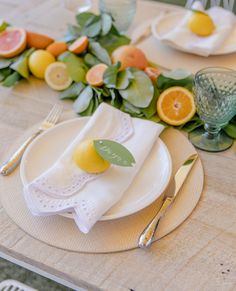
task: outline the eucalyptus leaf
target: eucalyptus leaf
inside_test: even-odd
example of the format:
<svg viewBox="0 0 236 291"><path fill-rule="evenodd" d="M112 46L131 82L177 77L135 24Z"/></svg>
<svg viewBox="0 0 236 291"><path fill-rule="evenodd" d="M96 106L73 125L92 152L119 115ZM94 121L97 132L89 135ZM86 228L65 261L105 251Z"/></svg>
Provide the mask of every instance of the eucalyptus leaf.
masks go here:
<svg viewBox="0 0 236 291"><path fill-rule="evenodd" d="M89 45L89 52L92 54L103 63L109 65L111 65L111 60L109 55L105 49L97 42L92 41Z"/></svg>
<svg viewBox="0 0 236 291"><path fill-rule="evenodd" d="M106 140L103 139L99 140L95 140L94 143L95 148L98 154L102 156L103 158L104 159L112 164L125 167L132 167L135 162L135 160L133 156L129 150L125 147L119 143L115 142L111 140Z"/></svg>
<svg viewBox="0 0 236 291"><path fill-rule="evenodd" d="M157 87L162 90L164 90L170 87L175 86L181 86L187 88L191 90L193 85L193 75L187 71L180 69L160 74L157 79Z"/></svg>
<svg viewBox="0 0 236 291"><path fill-rule="evenodd" d="M236 139L236 124L230 123L225 127L223 129L227 135L234 139Z"/></svg>
<svg viewBox="0 0 236 291"><path fill-rule="evenodd" d="M167 78L178 80L182 80L188 78L188 77L192 77L192 73L191 72L184 69L174 69L174 70L163 72L162 75Z"/></svg>
<svg viewBox="0 0 236 291"><path fill-rule="evenodd" d="M110 90L111 97L112 99L110 104L116 108L120 109L120 108L122 105L122 99L119 94L117 90L111 89Z"/></svg>
<svg viewBox="0 0 236 291"><path fill-rule="evenodd" d="M125 69L125 70L119 72L117 78L116 89L118 89L122 90L127 88L132 80L134 79L134 77L130 70L129 69Z"/></svg>
<svg viewBox="0 0 236 291"><path fill-rule="evenodd" d="M6 68L10 66L13 61L12 59L8 59L0 58L0 69Z"/></svg>
<svg viewBox="0 0 236 291"><path fill-rule="evenodd" d="M81 13L77 15L76 16L76 20L80 27L82 27L82 28L88 25L93 22L93 21L95 17L95 15L93 13L89 12L84 12L82 13Z"/></svg>
<svg viewBox="0 0 236 291"><path fill-rule="evenodd" d="M155 122L155 123L159 123L161 121L158 115L156 114L152 116L149 120Z"/></svg>
<svg viewBox="0 0 236 291"><path fill-rule="evenodd" d="M93 55L89 53L87 53L84 57L84 61L88 66L92 66L91 67L101 63L101 61Z"/></svg>
<svg viewBox="0 0 236 291"><path fill-rule="evenodd" d="M124 35L118 35L114 33L114 29L111 29L109 33L104 36L100 36L98 40L98 41L102 47L104 47L110 55L115 49L123 45L129 44L131 39Z"/></svg>
<svg viewBox="0 0 236 291"><path fill-rule="evenodd" d="M119 92L123 98L129 102L133 105L140 108L145 108L149 106L154 95L154 87L151 81L147 75L142 71L137 70L133 72L134 79L133 79L128 88L123 90L119 90Z"/></svg>
<svg viewBox="0 0 236 291"><path fill-rule="evenodd" d="M103 78L103 80L107 88L116 88L117 77L119 69L120 69L121 63L119 62L115 64L108 67L104 73Z"/></svg>
<svg viewBox="0 0 236 291"><path fill-rule="evenodd" d="M157 101L160 94L160 92L155 86L154 89L154 95L151 102L148 107L142 109L142 111L147 119L149 119L154 115L156 114L157 110Z"/></svg>
<svg viewBox="0 0 236 291"><path fill-rule="evenodd" d="M93 91L91 87L89 86L87 86L80 94L76 100L73 105L73 107L76 113L80 113L85 111L89 106L90 102L93 97Z"/></svg>
<svg viewBox="0 0 236 291"><path fill-rule="evenodd" d="M185 131L189 133L199 127L203 126L204 123L203 122L198 116L199 115L195 115L190 121L178 127L180 129Z"/></svg>
<svg viewBox="0 0 236 291"><path fill-rule="evenodd" d="M9 68L3 68L5 69L0 69L0 82L1 82L7 78L12 72L13 71Z"/></svg>
<svg viewBox="0 0 236 291"><path fill-rule="evenodd" d="M93 111L94 113L95 107L95 102L93 97L90 101L89 105L86 110L80 113L80 116L88 116L92 115Z"/></svg>
<svg viewBox="0 0 236 291"><path fill-rule="evenodd" d="M29 56L35 51L35 48L32 48L25 51L11 64L10 68L17 72L23 77L27 79L29 78L29 74L28 61Z"/></svg>
<svg viewBox="0 0 236 291"><path fill-rule="evenodd" d="M63 62L66 64L68 72L73 81L77 82L81 82L85 81L85 76L87 71L87 67L84 62L83 59L70 52L66 52L59 56L58 60Z"/></svg>
<svg viewBox="0 0 236 291"><path fill-rule="evenodd" d="M80 27L73 25L68 25L68 34L72 35L75 39L79 37L80 37L82 29Z"/></svg>
<svg viewBox="0 0 236 291"><path fill-rule="evenodd" d="M130 114L131 116L140 118L144 116L144 115L141 110L141 109L133 105L127 101L125 100L124 99L120 108L120 110L124 111L125 112Z"/></svg>
<svg viewBox="0 0 236 291"><path fill-rule="evenodd" d="M2 86L8 87L12 87L13 86L22 78L20 74L17 72L15 72L10 75L3 81Z"/></svg>
<svg viewBox="0 0 236 291"><path fill-rule="evenodd" d="M104 13L101 15L102 25L102 34L103 36L107 34L111 29L112 25L112 17L108 14Z"/></svg>
<svg viewBox="0 0 236 291"><path fill-rule="evenodd" d="M97 20L97 21L84 28L82 31L83 35L87 35L85 36L92 38L98 36L100 34L102 27L102 23L100 19Z"/></svg>
<svg viewBox="0 0 236 291"><path fill-rule="evenodd" d="M79 83L74 83L68 88L59 94L59 98L64 100L67 99L71 99L73 100L77 98L78 96L82 91L85 87L85 85L81 82Z"/></svg>
<svg viewBox="0 0 236 291"><path fill-rule="evenodd" d="M6 31L6 29L9 25L7 22L3 21L0 23L0 32L3 32L5 29Z"/></svg>

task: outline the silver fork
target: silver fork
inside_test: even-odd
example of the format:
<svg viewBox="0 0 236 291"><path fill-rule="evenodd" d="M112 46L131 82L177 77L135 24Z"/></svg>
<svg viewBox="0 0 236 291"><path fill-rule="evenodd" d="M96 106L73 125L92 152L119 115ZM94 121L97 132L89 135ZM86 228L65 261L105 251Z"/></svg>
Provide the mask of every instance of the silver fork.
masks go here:
<svg viewBox="0 0 236 291"><path fill-rule="evenodd" d="M63 109L61 105L55 104L52 109L49 113L48 115L42 123L37 131L28 138L20 147L9 159L0 169L0 173L4 176L6 176L13 172L17 167L20 163L23 154L30 143L40 134L46 130L54 126L57 122L61 114Z"/></svg>

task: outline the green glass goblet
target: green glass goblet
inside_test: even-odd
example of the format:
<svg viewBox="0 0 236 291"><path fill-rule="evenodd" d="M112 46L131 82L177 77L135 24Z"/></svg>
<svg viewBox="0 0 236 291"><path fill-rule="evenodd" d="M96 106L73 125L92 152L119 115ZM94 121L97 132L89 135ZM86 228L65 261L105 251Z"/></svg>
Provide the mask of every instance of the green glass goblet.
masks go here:
<svg viewBox="0 0 236 291"><path fill-rule="evenodd" d="M219 67L213 68L205 68L196 73L194 80L193 92L196 106L199 116L204 123L204 129L197 129L190 133L189 136L190 141L198 148L206 151L215 152L223 151L229 148L233 144L233 140L222 131L222 127L226 126L229 121L236 113L236 71Z"/></svg>

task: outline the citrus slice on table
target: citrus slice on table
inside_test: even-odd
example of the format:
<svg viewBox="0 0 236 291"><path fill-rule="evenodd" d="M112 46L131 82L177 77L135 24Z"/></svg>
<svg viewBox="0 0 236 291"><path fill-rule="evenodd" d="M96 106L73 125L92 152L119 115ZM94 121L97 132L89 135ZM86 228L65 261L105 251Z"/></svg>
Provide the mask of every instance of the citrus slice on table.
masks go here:
<svg viewBox="0 0 236 291"><path fill-rule="evenodd" d="M57 62L50 64L47 68L45 74L45 80L49 87L50 87L55 90L62 91L60 90L64 90L70 86L72 82L72 79L69 74L67 70L66 64L65 64L61 62Z"/></svg>
<svg viewBox="0 0 236 291"><path fill-rule="evenodd" d="M98 64L89 69L89 70L86 75L86 80L89 85L94 86L102 86L104 84L103 77L103 76L105 72L108 67L106 64L100 63L102 64Z"/></svg>
<svg viewBox="0 0 236 291"><path fill-rule="evenodd" d="M185 88L176 86L167 89L161 93L157 102L157 111L160 118L168 124L176 126L183 124L187 122L192 118L196 111L193 95L190 91Z"/></svg>
<svg viewBox="0 0 236 291"><path fill-rule="evenodd" d="M10 27L0 33L0 57L9 58L15 57L16 56L22 52L26 47L26 32L24 29L12 27Z"/></svg>
<svg viewBox="0 0 236 291"><path fill-rule="evenodd" d="M76 40L70 45L68 49L72 52L76 54L79 54L83 52L87 49L89 42L88 37L86 36L82 36Z"/></svg>

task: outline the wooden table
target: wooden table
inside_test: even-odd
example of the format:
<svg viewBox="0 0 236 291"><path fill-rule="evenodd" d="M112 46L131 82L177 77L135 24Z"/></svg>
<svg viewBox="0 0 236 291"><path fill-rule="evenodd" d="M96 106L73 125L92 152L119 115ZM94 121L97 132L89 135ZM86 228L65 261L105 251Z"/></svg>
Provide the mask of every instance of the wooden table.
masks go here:
<svg viewBox="0 0 236 291"><path fill-rule="evenodd" d="M81 287L90 290L195 290L236 290L236 158L235 145L230 150L215 154L199 151L205 170L205 186L200 202L191 216L174 232L154 244L150 250L144 251L139 249L115 254L83 254L70 252L51 247L29 236L10 220L0 204L0 255L3 257L51 278L77 290ZM13 91L0 88L0 159L10 145L23 134L25 130L34 124L41 121L57 99L57 95L49 97L42 93L35 91L35 95L27 96L19 96ZM59 0L44 1L38 0L0 0L0 15L13 24L22 26L32 30L46 32L56 36L61 34L65 28L65 23L73 19L73 13L64 11ZM147 3L139 3L138 18L143 14L143 19L153 16L163 4ZM64 104L69 114L71 110L71 104ZM60 20L63 10L65 17ZM142 13L144 5L147 13ZM56 15L60 21L55 22Z"/></svg>

